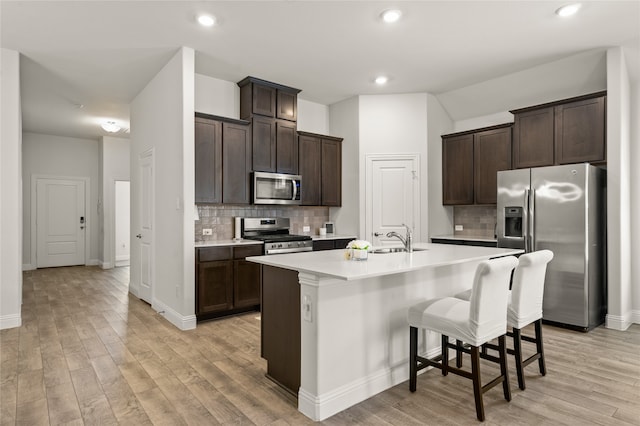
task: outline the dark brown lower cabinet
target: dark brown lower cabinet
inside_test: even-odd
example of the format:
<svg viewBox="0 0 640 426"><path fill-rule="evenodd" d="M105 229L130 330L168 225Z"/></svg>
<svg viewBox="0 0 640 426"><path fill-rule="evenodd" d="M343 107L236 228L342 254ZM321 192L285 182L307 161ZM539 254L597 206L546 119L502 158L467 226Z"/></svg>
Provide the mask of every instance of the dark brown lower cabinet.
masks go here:
<svg viewBox="0 0 640 426"><path fill-rule="evenodd" d="M300 385L301 352L300 293L300 286L298 280L298 272L270 266L262 265L261 323L261 355L267 362L267 376L297 397Z"/></svg>
<svg viewBox="0 0 640 426"><path fill-rule="evenodd" d="M262 245L233 247L209 247L196 249L196 316L198 321L219 317L260 308L260 265L244 260L247 256L262 255Z"/></svg>
<svg viewBox="0 0 640 426"><path fill-rule="evenodd" d="M341 238L339 239L315 240L313 242L313 251L317 251L339 249L344 249L353 238L349 238L345 239Z"/></svg>

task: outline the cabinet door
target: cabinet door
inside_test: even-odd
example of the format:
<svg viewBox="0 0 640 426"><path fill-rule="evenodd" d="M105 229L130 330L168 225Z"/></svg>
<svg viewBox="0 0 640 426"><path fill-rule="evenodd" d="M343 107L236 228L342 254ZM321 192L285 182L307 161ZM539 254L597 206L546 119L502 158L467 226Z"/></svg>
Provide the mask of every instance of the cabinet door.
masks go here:
<svg viewBox="0 0 640 426"><path fill-rule="evenodd" d="M302 205L320 205L321 171L321 141L319 138L303 135L299 135L299 173L302 177L301 200Z"/></svg>
<svg viewBox="0 0 640 426"><path fill-rule="evenodd" d="M195 121L195 203L222 203L222 123L218 121L196 118Z"/></svg>
<svg viewBox="0 0 640 426"><path fill-rule="evenodd" d="M353 241L353 238L348 238L350 239L340 239L334 240L334 248L337 249L345 249L347 246L349 242Z"/></svg>
<svg viewBox="0 0 640 426"><path fill-rule="evenodd" d="M341 206L341 142L337 141L323 139L321 146L321 205L326 206Z"/></svg>
<svg viewBox="0 0 640 426"><path fill-rule="evenodd" d="M511 127L500 129L485 131L474 134L474 191L476 204L496 204L497 200L497 171L510 170L512 157L511 146Z"/></svg>
<svg viewBox="0 0 640 426"><path fill-rule="evenodd" d="M292 121L297 121L297 93L288 92L283 90L277 90L277 118Z"/></svg>
<svg viewBox="0 0 640 426"><path fill-rule="evenodd" d="M443 138L442 152L443 166L442 164L443 176L443 205L465 205L474 203L473 159L473 134Z"/></svg>
<svg viewBox="0 0 640 426"><path fill-rule="evenodd" d="M250 203L250 183L251 161L251 133L249 125L241 125L224 122L223 128L223 203L246 204Z"/></svg>
<svg viewBox="0 0 640 426"><path fill-rule="evenodd" d="M276 172L276 158L277 154L276 147L276 123L275 119L263 117L254 116L252 120L253 133L252 136L253 140L252 145L253 152L252 155L253 171L272 172Z"/></svg>
<svg viewBox="0 0 640 426"><path fill-rule="evenodd" d="M513 168L524 168L544 166L549 166L554 164L554 107L549 107L515 114L514 122L513 141Z"/></svg>
<svg viewBox="0 0 640 426"><path fill-rule="evenodd" d="M564 104L555 107L555 128L556 160L558 164L565 164L585 162L600 162L605 160L606 156L605 142L606 138L605 131L605 96L591 99Z"/></svg>
<svg viewBox="0 0 640 426"><path fill-rule="evenodd" d="M227 310L233 308L233 261L229 260L224 261L202 262L198 264L197 291L197 314L203 314Z"/></svg>
<svg viewBox="0 0 640 426"><path fill-rule="evenodd" d="M275 117L276 107L276 89L268 86L252 83L252 109L253 113L270 117Z"/></svg>
<svg viewBox="0 0 640 426"><path fill-rule="evenodd" d="M243 260L234 260L234 307L238 308L260 304L260 290L261 268L259 264L254 263Z"/></svg>
<svg viewBox="0 0 640 426"><path fill-rule="evenodd" d="M313 241L313 251L318 251L331 250L335 248L335 245L333 240L317 240Z"/></svg>
<svg viewBox="0 0 640 426"><path fill-rule="evenodd" d="M292 122L281 120L277 120L276 125L276 171L279 173L298 174L298 142L296 128L296 124Z"/></svg>

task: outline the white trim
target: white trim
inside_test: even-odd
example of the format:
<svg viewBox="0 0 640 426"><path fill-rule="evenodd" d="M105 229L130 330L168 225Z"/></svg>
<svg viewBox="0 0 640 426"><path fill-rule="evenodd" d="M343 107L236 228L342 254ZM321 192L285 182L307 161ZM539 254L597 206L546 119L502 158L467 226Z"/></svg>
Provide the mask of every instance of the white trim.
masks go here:
<svg viewBox="0 0 640 426"><path fill-rule="evenodd" d="M420 178L421 169L419 153L402 153L400 154L367 154L365 157L365 228L364 240L368 240L373 232L372 226L373 220L373 206L371 205L373 201L372 196L373 163L377 161L389 161L408 160L414 162L415 170L414 178L416 183L413 188L414 206L412 230L414 236L421 236L421 191L420 187L421 183Z"/></svg>
<svg viewBox="0 0 640 426"><path fill-rule="evenodd" d="M22 266L22 270L25 271L29 271L34 270L37 268L32 264L23 264Z"/></svg>
<svg viewBox="0 0 640 426"><path fill-rule="evenodd" d="M194 315L183 316L168 306L158 300L154 300L152 304L152 308L158 312L158 313L175 326L181 330L190 330L196 328L196 316Z"/></svg>
<svg viewBox="0 0 640 426"><path fill-rule="evenodd" d="M115 266L110 262L101 262L101 265L100 265L102 269L111 269Z"/></svg>
<svg viewBox="0 0 640 426"><path fill-rule="evenodd" d="M640 323L636 321L632 321L632 316L638 315L639 311L633 311L637 314L633 314L630 311L627 315L621 316L614 315L608 314L606 315L605 326L607 328L616 330L623 331L627 330L633 322Z"/></svg>
<svg viewBox="0 0 640 426"><path fill-rule="evenodd" d="M22 325L21 316L21 314L10 314L12 315L0 316L0 330L19 327Z"/></svg>
<svg viewBox="0 0 640 426"><path fill-rule="evenodd" d="M31 184L30 226L31 245L30 249L31 263L34 267L33 269L37 269L37 182L39 179L56 180L68 180L83 181L85 188L85 250L84 257L85 265L90 265L94 260L88 260L91 247L91 227L92 223L91 206L91 192L90 177L74 176L42 175L40 174L31 174Z"/></svg>
<svg viewBox="0 0 640 426"><path fill-rule="evenodd" d="M630 319L632 323L636 324L640 324L640 310L632 310L631 313L631 317Z"/></svg>

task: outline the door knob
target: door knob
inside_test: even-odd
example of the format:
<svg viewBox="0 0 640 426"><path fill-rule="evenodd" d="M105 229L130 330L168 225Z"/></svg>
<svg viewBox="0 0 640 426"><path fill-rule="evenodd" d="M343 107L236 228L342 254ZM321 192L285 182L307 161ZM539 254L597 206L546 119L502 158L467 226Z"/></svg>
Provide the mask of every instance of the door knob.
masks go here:
<svg viewBox="0 0 640 426"><path fill-rule="evenodd" d="M141 239L142 237L142 235L141 234L137 234L136 237L136 238Z"/></svg>
<svg viewBox="0 0 640 426"><path fill-rule="evenodd" d="M383 236L383 233L376 232L375 231L373 235L376 237Z"/></svg>

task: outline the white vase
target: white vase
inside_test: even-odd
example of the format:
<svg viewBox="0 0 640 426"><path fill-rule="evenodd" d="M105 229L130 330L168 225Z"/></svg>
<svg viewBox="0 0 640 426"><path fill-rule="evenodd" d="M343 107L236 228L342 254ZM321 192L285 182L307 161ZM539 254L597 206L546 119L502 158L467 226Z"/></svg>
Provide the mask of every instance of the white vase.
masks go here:
<svg viewBox="0 0 640 426"><path fill-rule="evenodd" d="M352 260L361 261L363 261L368 259L368 252L367 250L353 249L352 252Z"/></svg>

